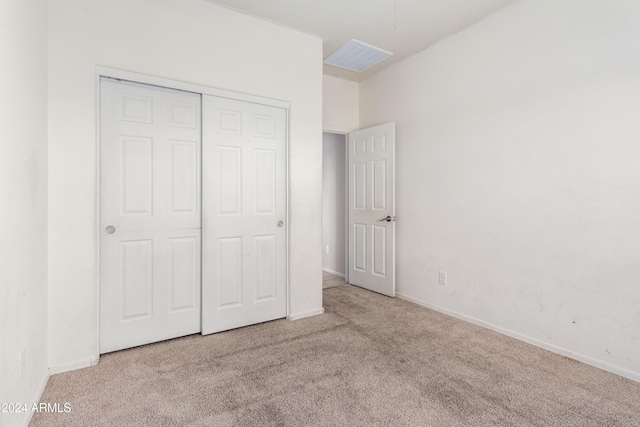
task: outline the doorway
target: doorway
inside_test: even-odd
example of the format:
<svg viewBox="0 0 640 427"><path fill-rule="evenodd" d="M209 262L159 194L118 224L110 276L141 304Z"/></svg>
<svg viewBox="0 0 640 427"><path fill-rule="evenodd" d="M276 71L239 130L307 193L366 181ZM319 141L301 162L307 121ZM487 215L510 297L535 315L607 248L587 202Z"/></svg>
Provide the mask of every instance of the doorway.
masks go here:
<svg viewBox="0 0 640 427"><path fill-rule="evenodd" d="M346 135L324 132L323 140L323 273L345 278L347 282L388 296L395 297L395 122L357 130Z"/></svg>
<svg viewBox="0 0 640 427"><path fill-rule="evenodd" d="M346 150L347 134L323 132L323 262L322 266L324 282L340 282L331 276L344 280L348 280L347 242L347 216L346 205L348 184L346 170Z"/></svg>

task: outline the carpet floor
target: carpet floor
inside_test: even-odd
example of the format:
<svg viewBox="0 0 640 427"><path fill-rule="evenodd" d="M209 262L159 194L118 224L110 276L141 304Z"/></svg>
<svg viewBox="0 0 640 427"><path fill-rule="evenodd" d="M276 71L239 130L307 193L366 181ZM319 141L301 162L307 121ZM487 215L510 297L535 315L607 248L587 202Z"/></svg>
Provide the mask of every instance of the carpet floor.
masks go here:
<svg viewBox="0 0 640 427"><path fill-rule="evenodd" d="M491 331L398 299L392 299L345 284L324 289L325 314L292 322L279 320L208 336L195 335L104 355L97 366L51 376L41 402L69 404L70 413L35 413L30 426L468 426L502 425L535 426L640 426L640 384Z"/></svg>

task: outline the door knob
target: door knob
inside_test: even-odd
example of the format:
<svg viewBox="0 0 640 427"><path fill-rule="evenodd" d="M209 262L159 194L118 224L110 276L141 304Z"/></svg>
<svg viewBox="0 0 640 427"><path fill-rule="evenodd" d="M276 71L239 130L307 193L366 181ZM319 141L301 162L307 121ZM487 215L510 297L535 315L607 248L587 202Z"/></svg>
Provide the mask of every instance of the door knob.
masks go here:
<svg viewBox="0 0 640 427"><path fill-rule="evenodd" d="M111 234L115 233L116 230L114 226L113 226L110 225L105 228L105 232L108 234Z"/></svg>
<svg viewBox="0 0 640 427"><path fill-rule="evenodd" d="M281 221L281 220L277 222L277 226L281 228L281 226L282 228L284 224L283 221Z"/></svg>
<svg viewBox="0 0 640 427"><path fill-rule="evenodd" d="M384 222L382 221L391 222L396 220L396 218L394 215L393 217L388 215L384 218L380 219L379 222Z"/></svg>

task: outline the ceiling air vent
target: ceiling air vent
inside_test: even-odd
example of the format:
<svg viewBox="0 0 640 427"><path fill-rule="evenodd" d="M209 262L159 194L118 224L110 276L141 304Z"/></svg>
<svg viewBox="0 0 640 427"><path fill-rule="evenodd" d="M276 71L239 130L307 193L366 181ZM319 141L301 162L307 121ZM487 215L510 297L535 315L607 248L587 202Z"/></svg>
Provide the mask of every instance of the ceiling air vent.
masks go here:
<svg viewBox="0 0 640 427"><path fill-rule="evenodd" d="M356 72L360 72L368 68L392 55L392 53L375 47L359 41L352 39L324 60L324 63Z"/></svg>

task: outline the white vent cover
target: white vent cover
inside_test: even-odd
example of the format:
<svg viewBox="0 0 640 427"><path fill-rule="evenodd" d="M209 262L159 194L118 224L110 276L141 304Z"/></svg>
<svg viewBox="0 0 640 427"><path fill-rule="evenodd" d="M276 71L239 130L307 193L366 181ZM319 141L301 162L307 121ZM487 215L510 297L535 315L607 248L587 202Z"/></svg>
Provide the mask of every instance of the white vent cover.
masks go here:
<svg viewBox="0 0 640 427"><path fill-rule="evenodd" d="M325 64L331 65L353 71L360 72L368 68L392 55L392 53L356 40L352 39L324 60Z"/></svg>

